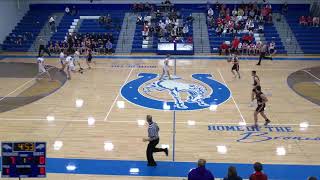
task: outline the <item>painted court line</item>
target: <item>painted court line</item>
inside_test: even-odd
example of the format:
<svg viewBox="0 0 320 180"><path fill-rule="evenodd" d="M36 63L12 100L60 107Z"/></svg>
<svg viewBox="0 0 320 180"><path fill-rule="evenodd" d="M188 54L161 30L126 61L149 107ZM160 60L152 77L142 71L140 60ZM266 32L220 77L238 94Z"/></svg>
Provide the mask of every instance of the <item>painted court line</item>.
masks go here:
<svg viewBox="0 0 320 180"><path fill-rule="evenodd" d="M6 98L17 91L22 88L29 83L35 80L37 76L40 76L38 75L34 77L28 81L24 83L12 91L11 92L0 99L0 102L4 99ZM54 67L50 67L47 71L48 71ZM43 72L39 75L41 75L45 72Z"/></svg>
<svg viewBox="0 0 320 180"><path fill-rule="evenodd" d="M109 109L108 113L107 114L104 119L104 121L107 121L108 117L111 112L111 111L113 108L120 94L121 88L118 92L118 93L110 108ZM131 75L132 71L133 73L134 68L131 68L131 69L125 81L122 86L127 83L128 80Z"/></svg>
<svg viewBox="0 0 320 180"><path fill-rule="evenodd" d="M320 81L320 78L317 77L310 72L305 70L303 70L303 71L316 79Z"/></svg>
<svg viewBox="0 0 320 180"><path fill-rule="evenodd" d="M0 121L45 121L46 123L47 119L43 119L27 118L0 118ZM239 125L239 123L231 122L196 122L195 126L200 125ZM52 123L57 122L86 122L89 120L81 119L77 119L73 120L67 119L57 119ZM130 123L137 124L137 122L135 121L106 121L109 123ZM272 124L269 126L300 126L300 124L295 124L291 123L293 124ZM161 124L172 124L172 121L159 121L156 123ZM178 121L175 123L180 124L188 124L188 122L186 121ZM320 127L320 125L316 124L309 124L310 127ZM252 125L254 124L248 123L246 125ZM98 122L102 122L102 119L101 121L97 120L95 121Z"/></svg>
<svg viewBox="0 0 320 180"><path fill-rule="evenodd" d="M242 122L246 123L246 122L238 106L238 105L233 97L232 91L231 93L231 97L236 107L236 108L238 111L242 120ZM231 90L227 84L221 72L220 73L220 69L218 69L218 71L224 83L228 88L230 90L231 92Z"/></svg>

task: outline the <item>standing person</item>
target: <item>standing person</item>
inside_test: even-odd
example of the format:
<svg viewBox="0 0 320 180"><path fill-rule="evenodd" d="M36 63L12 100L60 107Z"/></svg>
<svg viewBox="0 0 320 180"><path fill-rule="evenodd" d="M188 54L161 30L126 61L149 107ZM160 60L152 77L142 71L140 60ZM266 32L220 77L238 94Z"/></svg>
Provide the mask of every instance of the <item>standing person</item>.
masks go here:
<svg viewBox="0 0 320 180"><path fill-rule="evenodd" d="M262 164L260 162L256 162L253 167L254 167L255 172L252 174L251 175L249 179L250 180L268 180L268 179L267 175L262 172L263 168Z"/></svg>
<svg viewBox="0 0 320 180"><path fill-rule="evenodd" d="M198 167L194 169L191 170L188 175L188 180L214 180L214 176L212 174L209 170L205 168L206 160L202 159L199 159L198 162Z"/></svg>
<svg viewBox="0 0 320 180"><path fill-rule="evenodd" d="M62 49L59 55L60 63L62 67L61 67L60 71L63 71L65 67L65 57L63 49Z"/></svg>
<svg viewBox="0 0 320 180"><path fill-rule="evenodd" d="M242 180L242 179L241 177L237 175L237 172L236 167L232 166L231 165L228 169L228 173L227 177L226 177L222 180Z"/></svg>
<svg viewBox="0 0 320 180"><path fill-rule="evenodd" d="M162 73L159 79L160 81L166 74L168 77L168 79L172 79L171 78L169 71L169 63L170 55L167 55L165 61L164 59L164 64L162 69Z"/></svg>
<svg viewBox="0 0 320 180"><path fill-rule="evenodd" d="M261 61L264 57L264 59L268 59L272 60L272 57L270 57L266 56L266 55L268 48L266 44L263 44L261 47L259 61L256 65L261 65Z"/></svg>
<svg viewBox="0 0 320 180"><path fill-rule="evenodd" d="M80 53L78 49L77 49L74 54L74 62L75 66L76 64L79 66L79 70L78 70L82 75L83 71L83 68L81 67L80 60Z"/></svg>
<svg viewBox="0 0 320 180"><path fill-rule="evenodd" d="M46 73L50 80L50 81L54 81L53 80L49 72L45 69L45 65L44 61L45 61L42 54L37 58L38 70L38 76L42 75L42 74ZM39 78L36 79L39 80Z"/></svg>
<svg viewBox="0 0 320 180"><path fill-rule="evenodd" d="M70 80L71 80L71 72L75 72L75 68L74 59L71 55L69 55L66 57L65 64L67 68L67 79Z"/></svg>
<svg viewBox="0 0 320 180"><path fill-rule="evenodd" d="M265 121L264 125L266 126L271 122L266 116L264 112L264 108L266 107L266 103L268 100L264 94L262 93L260 85L259 87L255 87L257 88L255 89L257 102L258 105L254 113L254 126L258 127L258 114L262 114L261 115L265 120Z"/></svg>
<svg viewBox="0 0 320 180"><path fill-rule="evenodd" d="M42 51L46 52L50 57L51 55L49 51L45 46L45 41L41 38L40 37L39 44L39 49L38 54L39 58L40 56L43 52Z"/></svg>
<svg viewBox="0 0 320 180"><path fill-rule="evenodd" d="M91 69L90 63L92 62L92 57L93 59L92 54L92 50L90 49L87 50L87 55L86 62L89 69Z"/></svg>
<svg viewBox="0 0 320 180"><path fill-rule="evenodd" d="M151 115L147 115L146 119L149 125L148 130L148 138L143 138L144 143L145 142L148 141L149 143L146 152L148 162L148 166L157 166L157 165L153 157L153 153L156 152L164 152L168 157L168 149L166 148L156 148L156 147L159 142L159 128L156 122L153 122L152 117Z"/></svg>
<svg viewBox="0 0 320 180"><path fill-rule="evenodd" d="M251 101L250 106L252 107L254 105L254 101L256 92L255 90L258 86L259 87L261 88L260 84L260 80L256 73L256 71L252 71L252 74L251 74L253 78L253 88L251 94Z"/></svg>
<svg viewBox="0 0 320 180"><path fill-rule="evenodd" d="M234 71L236 71L237 74L240 80L239 65L239 60L236 54L233 54L231 58L231 63L233 63L233 65L231 69L231 71L234 76L235 79L236 77L236 75Z"/></svg>

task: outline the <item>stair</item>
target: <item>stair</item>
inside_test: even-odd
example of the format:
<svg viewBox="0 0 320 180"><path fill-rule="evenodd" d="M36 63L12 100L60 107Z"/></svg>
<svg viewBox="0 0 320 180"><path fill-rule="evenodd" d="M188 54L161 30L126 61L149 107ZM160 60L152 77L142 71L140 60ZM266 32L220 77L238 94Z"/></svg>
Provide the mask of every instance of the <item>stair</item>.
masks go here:
<svg viewBox="0 0 320 180"><path fill-rule="evenodd" d="M49 27L49 21L47 21L41 30L36 39L31 46L28 51L29 52L37 52L39 47L39 42L41 38L47 43L45 44L46 46L49 40L50 40L54 33L55 32L51 33L51 31ZM55 19L56 28L59 25L64 15L64 13L54 13L47 18L49 19L52 15Z"/></svg>
<svg viewBox="0 0 320 180"><path fill-rule="evenodd" d="M133 39L134 41L134 36L136 28L136 23L137 15L132 13L125 13L125 15L121 29L118 40L117 45L115 52L115 54L127 54L131 53L132 49ZM149 43L151 42L146 42Z"/></svg>
<svg viewBox="0 0 320 180"><path fill-rule="evenodd" d="M209 39L208 31L206 21L206 15L203 13L192 13L192 17L194 18L193 25L193 35L194 49L194 53L197 54L209 54L211 53Z"/></svg>
<svg viewBox="0 0 320 180"><path fill-rule="evenodd" d="M279 21L278 22L276 18L273 18L273 23L276 29L277 30L283 44L288 54L303 54L303 52L299 44L286 19L282 14L278 13L274 13L274 17L280 17L281 20Z"/></svg>

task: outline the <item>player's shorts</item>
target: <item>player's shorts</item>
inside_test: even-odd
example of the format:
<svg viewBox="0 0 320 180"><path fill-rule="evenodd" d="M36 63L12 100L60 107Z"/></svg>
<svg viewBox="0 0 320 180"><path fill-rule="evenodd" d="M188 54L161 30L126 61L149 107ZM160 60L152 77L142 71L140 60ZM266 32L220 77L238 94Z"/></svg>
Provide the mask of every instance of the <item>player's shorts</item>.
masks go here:
<svg viewBox="0 0 320 180"><path fill-rule="evenodd" d="M47 71L43 65L39 65L38 68L39 73L42 73L47 72Z"/></svg>
<svg viewBox="0 0 320 180"><path fill-rule="evenodd" d="M239 64L235 64L232 66L232 70L240 71L239 70Z"/></svg>
<svg viewBox="0 0 320 180"><path fill-rule="evenodd" d="M272 54L275 52L275 49L271 49L269 50L271 55Z"/></svg>
<svg viewBox="0 0 320 180"><path fill-rule="evenodd" d="M252 90L254 93L256 89L258 87L262 88L260 87L262 86L255 86Z"/></svg>
<svg viewBox="0 0 320 180"><path fill-rule="evenodd" d="M73 65L69 65L68 68L68 70L73 71L75 71L75 66Z"/></svg>
<svg viewBox="0 0 320 180"><path fill-rule="evenodd" d="M255 111L258 112L263 112L265 107L265 104L260 104L262 105L258 105Z"/></svg>
<svg viewBox="0 0 320 180"><path fill-rule="evenodd" d="M87 60L89 62L93 61L92 60L92 57L88 57Z"/></svg>
<svg viewBox="0 0 320 180"><path fill-rule="evenodd" d="M60 59L61 66L62 65L64 65L64 59Z"/></svg>

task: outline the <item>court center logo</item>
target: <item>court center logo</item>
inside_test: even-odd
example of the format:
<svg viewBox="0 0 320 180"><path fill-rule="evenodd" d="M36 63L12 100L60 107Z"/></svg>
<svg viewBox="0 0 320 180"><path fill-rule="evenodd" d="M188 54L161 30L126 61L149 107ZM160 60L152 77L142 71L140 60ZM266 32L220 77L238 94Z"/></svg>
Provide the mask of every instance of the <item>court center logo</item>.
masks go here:
<svg viewBox="0 0 320 180"><path fill-rule="evenodd" d="M170 80L166 78L159 80L157 74L151 73L138 73L138 78L129 82L122 87L121 92L122 97L132 103L142 107L160 110L196 110L208 108L212 105L218 105L223 103L228 100L231 94L230 90L223 84L213 79L212 74L193 74L192 78L198 81L189 82L178 77L175 77Z"/></svg>

